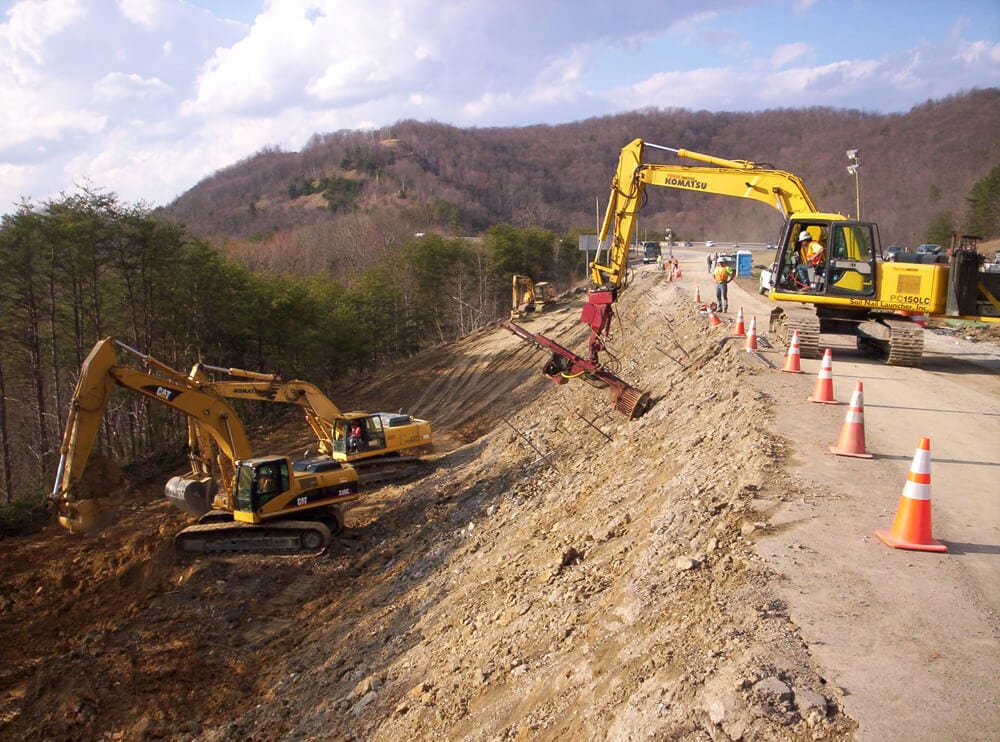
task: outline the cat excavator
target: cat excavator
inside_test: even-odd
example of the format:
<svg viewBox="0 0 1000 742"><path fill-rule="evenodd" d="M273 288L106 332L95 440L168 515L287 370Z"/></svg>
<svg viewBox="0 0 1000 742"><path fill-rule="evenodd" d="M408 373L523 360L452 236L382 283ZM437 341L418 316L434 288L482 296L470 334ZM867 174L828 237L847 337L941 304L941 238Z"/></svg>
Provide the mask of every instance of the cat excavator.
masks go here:
<svg viewBox="0 0 1000 742"><path fill-rule="evenodd" d="M359 482L362 486L407 477L418 471L421 461L416 454L432 444L431 422L401 413L352 411L344 413L314 384L300 380L284 380L278 375L199 363L190 370L189 378L224 398L293 405L302 409L307 422L316 437L318 455L294 462L298 471L313 471L326 468L329 461L350 463L358 472ZM224 380L209 380L206 370L231 377ZM350 429L355 421L359 427L359 434L351 437Z"/></svg>
<svg viewBox="0 0 1000 742"><path fill-rule="evenodd" d="M621 150L600 239L604 240L610 222L614 221L614 240L607 265L592 264L595 286L600 278L609 286L621 286L625 250L638 212L645 202L645 186L650 185L757 200L777 210L784 218L769 294L771 299L784 304L771 311L770 326L772 333L788 344L794 331L798 330L802 357L818 359L820 333L855 334L859 348L884 357L889 365L913 366L919 362L923 351L923 328L912 319L916 314L998 322L999 276L981 271L985 258L972 247L955 247L945 256L927 256L935 262L900 261L882 261L877 224L819 210L802 180L793 174L745 160L730 160L685 149L661 146L635 139ZM648 153L657 150L704 164L696 166L649 162ZM805 241L822 243L824 251L809 264L799 248ZM610 312L595 308L583 317L610 318Z"/></svg>
<svg viewBox="0 0 1000 742"><path fill-rule="evenodd" d="M60 523L74 533L93 533L110 523L127 492L126 484L112 465L93 453L104 414L116 388L138 393L188 416L192 472L168 481L166 496L173 505L201 518L198 524L183 529L174 539L180 553L248 552L281 553L319 553L326 549L331 536L344 526L340 506L359 499L357 472L348 464L334 460L321 470L300 472L288 457L255 455L242 422L223 397L180 372L110 336L97 342L85 359L73 395L60 450L60 458L51 499L57 507ZM118 348L140 359L143 369L119 363ZM219 452L213 461L205 453L210 450ZM213 465L219 469L218 479L212 476Z"/></svg>

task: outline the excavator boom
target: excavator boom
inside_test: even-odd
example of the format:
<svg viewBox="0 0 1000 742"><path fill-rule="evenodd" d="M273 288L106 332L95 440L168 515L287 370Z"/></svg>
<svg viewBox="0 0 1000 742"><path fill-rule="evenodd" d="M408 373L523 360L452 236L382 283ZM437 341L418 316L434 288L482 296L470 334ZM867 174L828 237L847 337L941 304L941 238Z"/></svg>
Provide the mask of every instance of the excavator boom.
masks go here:
<svg viewBox="0 0 1000 742"><path fill-rule="evenodd" d="M59 505L60 522L73 532L91 532L100 528L112 517L123 493L104 492L85 475L108 404L116 387L129 389L178 410L197 422L202 432L208 435L228 460L233 461L251 456L251 447L243 424L224 400L191 387L177 374L158 375L118 364L116 346L147 359L122 342L106 338L96 343L82 365L63 436L55 484L51 496ZM157 362L151 366L162 370L163 366Z"/></svg>

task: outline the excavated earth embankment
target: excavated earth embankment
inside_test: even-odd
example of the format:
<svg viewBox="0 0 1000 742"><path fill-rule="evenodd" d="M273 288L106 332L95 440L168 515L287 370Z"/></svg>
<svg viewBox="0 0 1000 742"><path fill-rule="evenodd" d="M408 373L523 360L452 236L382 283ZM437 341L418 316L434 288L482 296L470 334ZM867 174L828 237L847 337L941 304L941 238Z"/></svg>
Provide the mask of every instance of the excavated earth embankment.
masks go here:
<svg viewBox="0 0 1000 742"><path fill-rule="evenodd" d="M179 562L170 551L170 536L186 522L157 497L161 482L151 483L131 500L116 524L91 541L50 529L38 537L0 542L4 563L0 608L0 732L5 738L138 740L527 739L821 740L850 738L856 725L842 710L842 689L824 678L774 587L775 576L753 546L769 530L768 512L800 494L782 472L785 443L766 431L774 402L745 382L769 368L696 312L691 291L652 271L639 273L619 304L613 347L620 376L654 396L647 414L632 422L612 410L604 392L578 380L557 388L539 373L543 355L497 327L413 359L357 393L366 408L405 409L433 421L440 444L424 477L372 491L348 515L349 528L321 558L228 557ZM567 298L556 309L525 322L530 329L580 347L579 299ZM304 431L288 448L299 451L309 443Z"/></svg>

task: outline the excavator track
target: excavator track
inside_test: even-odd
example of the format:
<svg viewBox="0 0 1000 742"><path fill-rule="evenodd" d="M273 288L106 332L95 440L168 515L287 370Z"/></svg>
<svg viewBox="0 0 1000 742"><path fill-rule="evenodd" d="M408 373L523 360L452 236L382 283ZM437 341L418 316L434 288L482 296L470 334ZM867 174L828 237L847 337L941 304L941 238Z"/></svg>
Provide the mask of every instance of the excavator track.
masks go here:
<svg viewBox="0 0 1000 742"><path fill-rule="evenodd" d="M891 333L888 343L888 354L886 360L887 365L911 367L918 365L922 359L924 342L924 331L922 327L913 322L905 320L885 319L885 323L889 328Z"/></svg>
<svg viewBox="0 0 1000 742"><path fill-rule="evenodd" d="M322 553L328 545L331 537L330 530L322 523L315 521L282 520L259 525L233 522L215 522L189 526L177 534L174 539L176 552L183 555L251 553L309 555Z"/></svg>
<svg viewBox="0 0 1000 742"><path fill-rule="evenodd" d="M795 330L799 331L800 357L804 359L817 359L821 357L819 348L820 326L819 319L814 315L796 312L794 315L784 312L780 307L772 311L770 318L770 332L775 335L788 347Z"/></svg>
<svg viewBox="0 0 1000 742"><path fill-rule="evenodd" d="M412 456L408 457L389 457L382 459L370 459L351 462L357 471L359 486L365 487L374 484L407 479L422 472L426 466L426 462L418 457Z"/></svg>

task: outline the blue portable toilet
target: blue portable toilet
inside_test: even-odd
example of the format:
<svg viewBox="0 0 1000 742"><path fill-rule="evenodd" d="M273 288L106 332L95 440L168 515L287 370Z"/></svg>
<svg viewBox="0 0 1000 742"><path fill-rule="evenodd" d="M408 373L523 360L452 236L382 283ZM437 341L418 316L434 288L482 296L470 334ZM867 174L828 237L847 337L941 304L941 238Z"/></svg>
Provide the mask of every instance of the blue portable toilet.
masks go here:
<svg viewBox="0 0 1000 742"><path fill-rule="evenodd" d="M748 277L751 275L752 267L752 253L747 250L736 250L737 264L737 277Z"/></svg>

